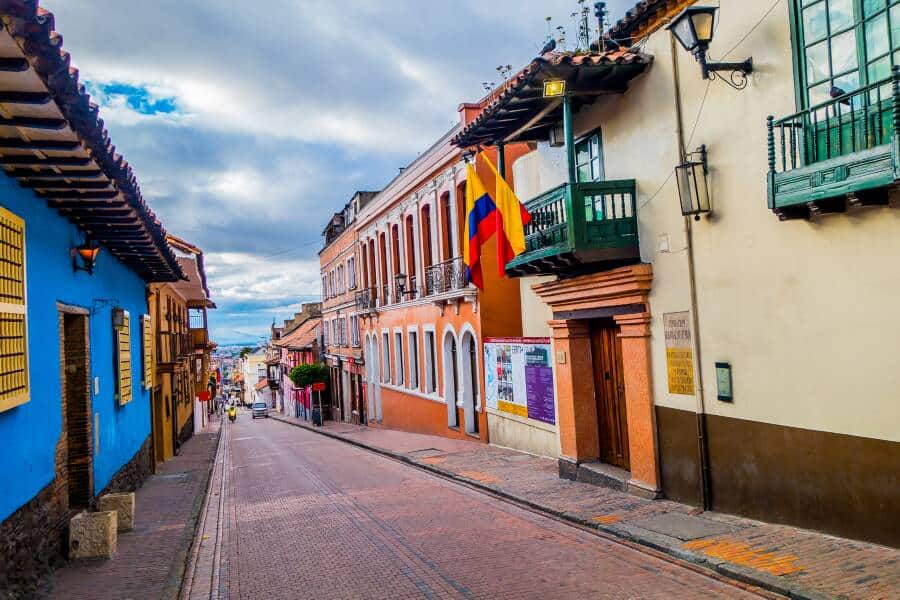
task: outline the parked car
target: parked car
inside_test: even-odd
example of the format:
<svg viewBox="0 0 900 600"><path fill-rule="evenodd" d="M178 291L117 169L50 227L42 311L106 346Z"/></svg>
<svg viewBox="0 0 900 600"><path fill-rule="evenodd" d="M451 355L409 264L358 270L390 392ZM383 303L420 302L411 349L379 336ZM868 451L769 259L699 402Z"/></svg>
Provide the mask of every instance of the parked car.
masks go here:
<svg viewBox="0 0 900 600"><path fill-rule="evenodd" d="M254 419L258 417L268 417L268 407L267 403L263 402L254 402L252 405L252 416Z"/></svg>

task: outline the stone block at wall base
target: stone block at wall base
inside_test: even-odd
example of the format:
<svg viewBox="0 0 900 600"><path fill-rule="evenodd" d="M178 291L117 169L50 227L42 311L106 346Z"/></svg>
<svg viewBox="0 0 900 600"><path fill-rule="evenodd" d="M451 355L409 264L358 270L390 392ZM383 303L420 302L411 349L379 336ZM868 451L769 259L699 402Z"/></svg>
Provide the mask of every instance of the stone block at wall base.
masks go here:
<svg viewBox="0 0 900 600"><path fill-rule="evenodd" d="M81 559L108 558L115 556L117 549L117 513L113 511L106 511L92 513L82 512L71 519L69 529L69 558L73 560Z"/></svg>
<svg viewBox="0 0 900 600"><path fill-rule="evenodd" d="M100 497L98 507L100 512L113 511L117 513L117 528L118 532L132 531L134 525L135 497L133 492L109 494Z"/></svg>

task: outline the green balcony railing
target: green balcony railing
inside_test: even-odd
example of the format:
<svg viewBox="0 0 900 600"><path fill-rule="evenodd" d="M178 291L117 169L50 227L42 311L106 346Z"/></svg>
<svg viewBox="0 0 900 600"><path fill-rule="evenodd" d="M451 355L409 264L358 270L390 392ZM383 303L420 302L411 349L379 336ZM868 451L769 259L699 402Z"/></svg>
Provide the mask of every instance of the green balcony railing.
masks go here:
<svg viewBox="0 0 900 600"><path fill-rule="evenodd" d="M861 203L884 203L886 199L885 188L897 181L899 172L897 134L900 129L900 75L896 67L893 76L782 119L768 118L768 185L769 207L782 218L805 217L818 212L836 212L846 210L846 199Z"/></svg>
<svg viewBox="0 0 900 600"><path fill-rule="evenodd" d="M561 270L583 270L599 263L603 266L632 262L640 257L636 212L636 184L634 180L619 180L568 184L562 184L525 203L533 219L525 230L526 250L507 265L507 272L514 277L532 274L557 273Z"/></svg>

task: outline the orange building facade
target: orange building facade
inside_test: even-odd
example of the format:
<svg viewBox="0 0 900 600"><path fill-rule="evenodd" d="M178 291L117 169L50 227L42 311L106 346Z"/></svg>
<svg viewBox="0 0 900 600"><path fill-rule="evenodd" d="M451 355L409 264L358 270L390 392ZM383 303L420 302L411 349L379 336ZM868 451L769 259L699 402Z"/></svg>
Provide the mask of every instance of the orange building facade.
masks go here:
<svg viewBox="0 0 900 600"><path fill-rule="evenodd" d="M357 192L341 211L334 214L324 231L325 244L320 253L320 266L322 282L322 323L324 352L322 358L330 370L329 404L323 407L325 419L364 424L367 419L366 408L363 398L363 380L364 366L360 338L359 318L357 314L356 293L360 285L355 231L354 227L356 216L376 194L375 192Z"/></svg>
<svg viewBox="0 0 900 600"><path fill-rule="evenodd" d="M365 361L366 400L369 425L488 442L487 420L484 408L483 339L487 336L521 336L521 325L518 281L498 277L494 240L481 249L486 293L468 284L462 256L465 210L466 168L462 152L450 143L463 125L480 111L480 105L464 105L461 110L461 125L452 129L406 168L357 215L355 227L359 290L355 294ZM484 184L491 190L496 183L489 169L479 158L475 166ZM513 159L528 147L507 149L507 157Z"/></svg>

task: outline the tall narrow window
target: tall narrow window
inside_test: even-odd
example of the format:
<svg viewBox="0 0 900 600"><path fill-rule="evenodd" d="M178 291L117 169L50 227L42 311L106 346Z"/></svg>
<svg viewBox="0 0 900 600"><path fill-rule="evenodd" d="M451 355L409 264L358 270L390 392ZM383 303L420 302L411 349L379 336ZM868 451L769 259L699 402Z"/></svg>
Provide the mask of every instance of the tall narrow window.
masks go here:
<svg viewBox="0 0 900 600"><path fill-rule="evenodd" d="M382 381L390 384L391 372L391 363L389 334L383 331L382 338Z"/></svg>
<svg viewBox="0 0 900 600"><path fill-rule="evenodd" d="M22 219L5 209L0 208L0 246L3 258L0 264L0 337L3 341L3 353L5 357L0 363L0 412L10 409L28 402L30 398L27 357L25 268L25 225Z"/></svg>
<svg viewBox="0 0 900 600"><path fill-rule="evenodd" d="M431 214L430 205L424 205L421 210L421 221L420 225L422 245L422 256L423 266L427 268L433 265L431 222Z"/></svg>
<svg viewBox="0 0 900 600"><path fill-rule="evenodd" d="M415 293L418 289L417 268L415 256L414 231L413 219L412 215L408 215L405 220L406 256L406 273L408 277L407 283L408 291L412 292L411 297L415 297Z"/></svg>
<svg viewBox="0 0 900 600"><path fill-rule="evenodd" d="M451 248L452 242L452 226L450 197L449 192L445 192L440 198L441 221L440 234L440 239L442 254L442 260L446 261L453 257Z"/></svg>
<svg viewBox="0 0 900 600"><path fill-rule="evenodd" d="M416 331L408 331L409 351L409 387L413 389L418 389L419 385L419 360L418 335Z"/></svg>
<svg viewBox="0 0 900 600"><path fill-rule="evenodd" d="M153 387L153 347L152 322L150 314L141 316L142 332L142 345L143 373L142 379L145 390Z"/></svg>
<svg viewBox="0 0 900 600"><path fill-rule="evenodd" d="M395 384L399 386L404 384L404 362L403 358L404 352L403 345L402 332L395 332L394 337L395 365Z"/></svg>
<svg viewBox="0 0 900 600"><path fill-rule="evenodd" d="M591 182L602 181L604 177L602 150L602 138L599 130L579 141L575 146L577 177L578 182Z"/></svg>
<svg viewBox="0 0 900 600"><path fill-rule="evenodd" d="M435 342L435 333L432 331L425 331L425 392L431 394L437 392L436 361Z"/></svg>
<svg viewBox="0 0 900 600"><path fill-rule="evenodd" d="M119 404L124 405L132 401L132 372L130 322L130 316L128 311L123 311L123 316L122 325L114 327L116 352L117 360L116 364L117 368L116 379L117 383L116 392Z"/></svg>

